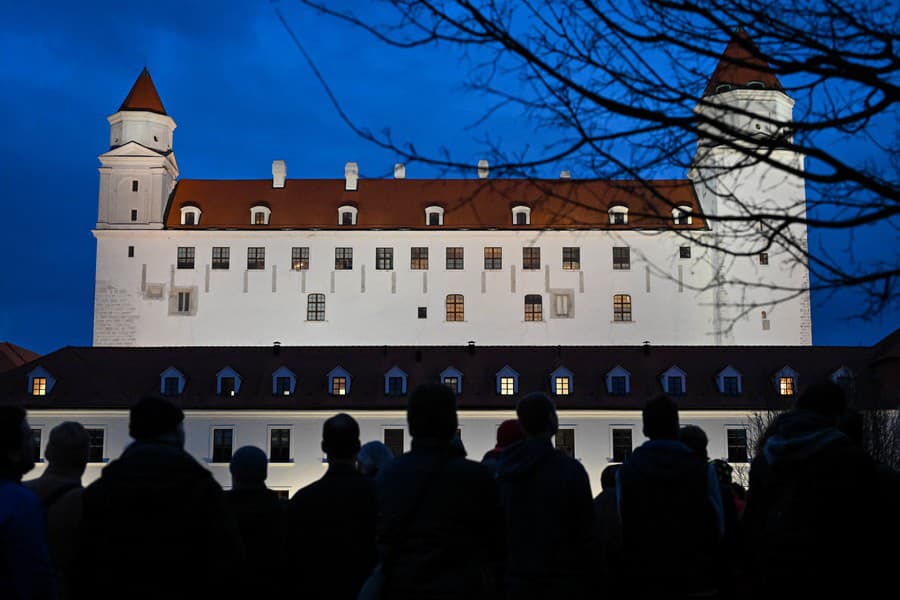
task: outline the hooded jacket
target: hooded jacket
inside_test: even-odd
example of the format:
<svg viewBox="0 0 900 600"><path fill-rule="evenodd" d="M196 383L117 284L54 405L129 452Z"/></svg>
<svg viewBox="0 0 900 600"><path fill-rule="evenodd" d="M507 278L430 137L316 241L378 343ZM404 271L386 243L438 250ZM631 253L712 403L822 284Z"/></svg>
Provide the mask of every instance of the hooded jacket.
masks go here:
<svg viewBox="0 0 900 600"><path fill-rule="evenodd" d="M595 556L592 495L588 475L579 462L553 447L550 440L542 438L525 440L504 449L498 468L498 484L506 521L508 554L507 569L507 590L509 598L547 598L551 597L586 598L589 587L588 574L596 565Z"/></svg>

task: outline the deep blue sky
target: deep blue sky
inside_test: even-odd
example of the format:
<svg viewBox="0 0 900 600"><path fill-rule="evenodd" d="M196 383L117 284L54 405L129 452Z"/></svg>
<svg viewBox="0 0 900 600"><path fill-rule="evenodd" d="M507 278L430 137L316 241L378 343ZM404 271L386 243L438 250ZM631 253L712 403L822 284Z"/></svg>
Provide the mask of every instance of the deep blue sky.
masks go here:
<svg viewBox="0 0 900 600"><path fill-rule="evenodd" d="M183 178L269 178L272 159L286 159L289 177L342 177L345 161L359 161L362 176L387 176L396 158L361 140L341 122L267 1L225 2L35 2L5 3L0 12L0 111L4 118L0 156L4 226L0 236L5 265L0 282L0 338L43 353L65 345L91 344L95 243L90 231L96 221L99 155L108 148L107 116L116 110L144 65L148 66L168 113L178 122L174 147ZM374 130L389 126L396 137L415 141L424 153L446 146L456 158L474 162L484 154L475 133L465 128L482 114L486 100L462 89L468 70L449 49L394 50L384 47L365 34L310 15L286 3L290 21L354 120ZM815 344L870 344L884 337L900 323L897 311L868 322L842 320L853 296L844 295L829 299L819 295L813 298L813 328ZM517 115L506 113L492 120L490 134L512 147L535 142L534 135ZM870 248L897 249L896 234L879 228L862 237ZM409 177L435 176L423 166L410 166Z"/></svg>

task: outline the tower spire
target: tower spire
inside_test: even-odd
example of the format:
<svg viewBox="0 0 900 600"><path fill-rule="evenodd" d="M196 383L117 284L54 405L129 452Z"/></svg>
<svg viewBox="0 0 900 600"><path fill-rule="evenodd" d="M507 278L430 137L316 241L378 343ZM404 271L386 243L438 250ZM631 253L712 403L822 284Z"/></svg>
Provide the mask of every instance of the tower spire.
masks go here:
<svg viewBox="0 0 900 600"><path fill-rule="evenodd" d="M167 115L161 100L150 75L149 70L145 66L132 87L119 109L121 111L146 111L153 112L158 114Z"/></svg>
<svg viewBox="0 0 900 600"><path fill-rule="evenodd" d="M763 58L761 52L743 27L738 27L734 32L719 61L703 93L703 98L735 89L768 89L784 92L783 88L767 61Z"/></svg>

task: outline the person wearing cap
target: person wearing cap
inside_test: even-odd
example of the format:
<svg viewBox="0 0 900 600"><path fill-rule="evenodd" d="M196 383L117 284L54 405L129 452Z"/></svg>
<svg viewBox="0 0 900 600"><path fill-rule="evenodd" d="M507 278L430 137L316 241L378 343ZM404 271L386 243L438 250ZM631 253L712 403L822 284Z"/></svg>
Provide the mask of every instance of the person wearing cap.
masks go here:
<svg viewBox="0 0 900 600"><path fill-rule="evenodd" d="M510 419L501 423L497 430L496 438L497 442L495 447L487 452L482 459L481 463L490 469L496 478L499 463L502 457L502 453L510 446L520 441L525 437L520 425L518 419Z"/></svg>
<svg viewBox="0 0 900 600"><path fill-rule="evenodd" d="M244 552L235 523L226 508L222 489L209 472L184 450L183 411L167 400L155 397L144 397L130 410L129 433L134 440L117 459L104 468L99 478L84 490L82 528L75 568L70 582L74 597L98 600L127 597L135 599L152 598L183 599L236 597L242 587L235 582L243 575Z"/></svg>

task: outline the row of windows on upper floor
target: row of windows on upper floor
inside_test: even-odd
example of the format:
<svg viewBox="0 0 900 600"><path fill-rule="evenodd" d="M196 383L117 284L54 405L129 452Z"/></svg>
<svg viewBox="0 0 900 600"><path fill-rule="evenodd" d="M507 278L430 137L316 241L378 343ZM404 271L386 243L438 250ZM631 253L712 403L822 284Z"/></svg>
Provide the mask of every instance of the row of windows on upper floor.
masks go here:
<svg viewBox="0 0 900 600"><path fill-rule="evenodd" d="M687 394L687 373L674 364L657 377L662 391L674 397ZM744 392L741 372L729 365L717 373L715 378L718 391L723 395L738 396ZM297 380L295 374L285 365L271 373L271 394L278 396L293 396L296 392ZM611 395L629 395L631 391L631 374L618 364L605 374L606 392ZM234 397L240 393L243 378L233 369L227 366L216 374L216 395ZM565 397L574 393L574 373L561 365L549 374L549 390L556 396ZM798 388L799 374L789 366L785 366L772 376L771 381L777 394L787 397L794 396ZM519 373L507 364L495 374L495 390L498 395L510 397L519 393ZM173 366L160 373L160 393L167 396L177 396L183 393L187 376ZM29 393L33 396L48 396L56 383L56 379L44 368L36 367L28 375ZM327 374L327 392L333 396L350 395L353 376L338 365ZM384 373L384 394L390 396L406 395L408 388L408 376L398 365ZM463 393L463 373L451 365L439 374L439 381L447 385L458 395ZM853 374L848 368L842 366L831 374L831 380L847 389L853 386Z"/></svg>
<svg viewBox="0 0 900 600"><path fill-rule="evenodd" d="M344 226L353 226L358 224L359 211L355 206L345 205L338 208L337 225ZM256 205L250 208L250 217L249 224L259 226L270 225L271 211L266 205ZM435 205L424 208L424 226L445 226L444 216L445 210L440 206ZM181 206L181 225L188 226L200 226L202 211L199 207L191 205ZM526 226L531 224L531 208L526 205L516 205L511 210L511 225ZM614 205L608 209L608 223L612 225L628 225L629 208L623 205ZM680 205L672 209L672 224L677 225L692 225L692 207L685 205Z"/></svg>
<svg viewBox="0 0 900 600"><path fill-rule="evenodd" d="M580 247L562 247L561 266L563 270L580 270L582 266ZM612 248L611 264L612 270L629 270L631 266L631 248L626 246ZM464 270L465 252L463 247L446 247L445 252L445 270ZM485 270L499 270L503 268L503 247L484 247L483 265ZM301 271L310 269L310 247L292 247L291 252L291 270ZM410 270L429 270L429 247L411 247L410 252ZM378 247L375 251L375 270L394 270L394 247ZM178 269L194 269L196 262L196 248L192 246L181 246L177 248L176 265ZM522 252L522 270L539 270L541 266L541 247L523 247ZM334 270L353 270L353 247L336 247L334 254ZM265 270L266 247L247 247L247 270ZM226 270L230 268L230 247L212 247L211 269ZM679 246L679 259L690 259L692 254L690 245ZM134 258L134 247L129 245L128 256ZM760 257L760 264L768 264L767 254L764 261Z"/></svg>

